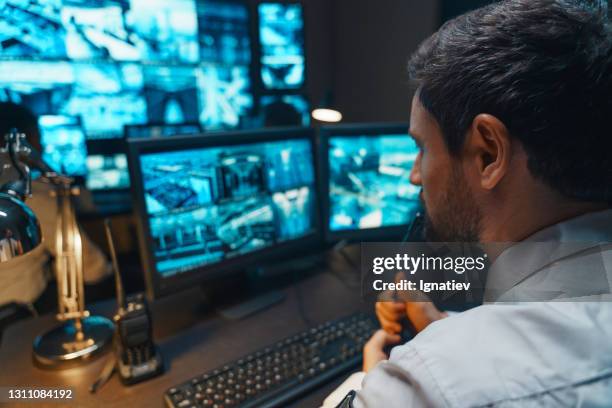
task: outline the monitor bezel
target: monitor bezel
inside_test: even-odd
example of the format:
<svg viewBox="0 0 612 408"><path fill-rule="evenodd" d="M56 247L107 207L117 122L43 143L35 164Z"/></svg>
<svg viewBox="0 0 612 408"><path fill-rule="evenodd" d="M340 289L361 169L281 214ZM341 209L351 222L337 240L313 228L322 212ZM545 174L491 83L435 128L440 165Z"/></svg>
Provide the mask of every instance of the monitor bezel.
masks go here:
<svg viewBox="0 0 612 408"><path fill-rule="evenodd" d="M335 243L341 241L353 242L368 241L382 241L392 239L400 240L408 229L409 223L402 225L356 230L331 231L329 224L330 211L329 188L329 138L334 137L350 137L357 136L374 137L380 135L403 135L409 138L409 122L391 122L389 123L368 123L344 125L330 125L322 126L319 130L319 152L320 186L321 208L322 221L321 221L324 238L327 243Z"/></svg>
<svg viewBox="0 0 612 408"><path fill-rule="evenodd" d="M310 144L313 157L314 182L312 191L315 195L319 194L319 172L316 164L317 156L314 133L311 129L293 127L250 131L219 132L165 139L131 139L127 141L128 149L128 161L132 186L134 209L136 220L141 259L143 266L147 296L151 299L159 298L220 277L220 276L240 273L257 262L263 263L278 259L280 253L284 257L295 256L296 253L305 253L316 248L321 241L321 221L318 203L320 198L315 197L313 231L303 237L219 262L202 266L165 278L158 274L152 249L153 243L146 207L141 169L139 163L140 155L158 152L197 149L298 139L306 139Z"/></svg>
<svg viewBox="0 0 612 408"><path fill-rule="evenodd" d="M155 127L172 126L178 127L181 126L194 126L198 128L198 132L193 134L200 134L204 132L204 129L201 123L196 121L190 122L173 123L155 122L149 122L145 124L128 124L124 125L123 130L123 140L140 139L149 139L150 137L145 138L141 137L129 137L129 129L139 129ZM182 136L185 136L185 134L177 134L177 135L162 137L163 138L174 138Z"/></svg>

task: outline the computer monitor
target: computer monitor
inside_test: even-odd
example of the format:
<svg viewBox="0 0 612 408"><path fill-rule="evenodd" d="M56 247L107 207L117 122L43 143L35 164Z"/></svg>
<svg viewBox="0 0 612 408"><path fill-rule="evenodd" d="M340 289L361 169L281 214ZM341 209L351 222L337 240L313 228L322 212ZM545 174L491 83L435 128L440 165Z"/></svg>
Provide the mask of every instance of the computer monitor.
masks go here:
<svg viewBox="0 0 612 408"><path fill-rule="evenodd" d="M198 134L202 132L202 126L196 122L194 123L178 123L174 124L152 123L145 125L129 125L124 128L125 139L146 138L162 138Z"/></svg>
<svg viewBox="0 0 612 408"><path fill-rule="evenodd" d="M195 122L199 120L198 92L195 66L174 66L145 64L143 68L144 80L144 95L147 105L147 123L174 123Z"/></svg>
<svg viewBox="0 0 612 408"><path fill-rule="evenodd" d="M130 186L130 182L126 153L107 153L105 154L92 154L88 155L86 163L87 167L87 172L86 187L93 192L119 190L127 190Z"/></svg>
<svg viewBox="0 0 612 408"><path fill-rule="evenodd" d="M414 162L418 156L419 150L415 142L408 134L408 124L370 124L366 125L348 126L343 125L322 127L320 131L321 141L321 171L323 203L323 215L326 240L331 241L347 240L400 239L420 206L419 195L420 189L410 183L409 176Z"/></svg>
<svg viewBox="0 0 612 408"><path fill-rule="evenodd" d="M249 18L249 11L246 2L241 0L207 0L197 2L199 31L200 59L203 62L226 64L250 65L251 60L251 48Z"/></svg>
<svg viewBox="0 0 612 408"><path fill-rule="evenodd" d="M304 24L302 5L298 3L263 2L258 5L259 26L261 79L265 88L270 89L293 89L300 88L305 81Z"/></svg>
<svg viewBox="0 0 612 408"><path fill-rule="evenodd" d="M44 115L39 117L39 126L41 134L41 140L43 160L48 164L56 171L62 174L72 176L85 176L87 172L86 160L87 154L85 136L79 117L58 115Z"/></svg>
<svg viewBox="0 0 612 408"><path fill-rule="evenodd" d="M128 147L135 205L138 216L142 259L145 267L148 295L159 296L188 287L223 273L237 272L256 262L279 258L316 244L319 239L319 223L317 204L317 185L312 132L307 129L288 128L270 131L224 133L205 136L188 136L176 139L136 140L128 141Z"/></svg>
<svg viewBox="0 0 612 408"><path fill-rule="evenodd" d="M253 105L253 96L251 90L250 75L248 66L205 63L198 68L198 82L199 100L201 109L199 122L208 130L219 130L239 128L244 118L251 113Z"/></svg>
<svg viewBox="0 0 612 408"><path fill-rule="evenodd" d="M80 116L87 139L103 139L122 138L124 124L147 123L147 107L143 92L143 77L141 65L130 63L86 62L7 60L0 63L0 100L26 105L37 115L49 115Z"/></svg>

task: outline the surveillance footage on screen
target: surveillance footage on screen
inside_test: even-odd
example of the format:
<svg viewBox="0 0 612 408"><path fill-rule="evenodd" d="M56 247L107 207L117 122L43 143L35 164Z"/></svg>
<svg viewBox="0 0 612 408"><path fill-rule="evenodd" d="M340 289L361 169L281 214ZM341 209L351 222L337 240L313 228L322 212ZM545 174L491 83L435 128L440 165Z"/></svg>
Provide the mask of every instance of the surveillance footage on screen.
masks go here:
<svg viewBox="0 0 612 408"><path fill-rule="evenodd" d="M224 64L248 65L251 60L249 25L249 17L246 3L217 1L210 1L199 1L197 7L199 31L200 57L202 61Z"/></svg>
<svg viewBox="0 0 612 408"><path fill-rule="evenodd" d="M189 122L197 122L199 114L198 103L198 92L196 78L196 68L188 66L174 66L146 65L143 68L144 80L144 94L147 106L147 116L148 122L157 123L166 123L171 124Z"/></svg>
<svg viewBox="0 0 612 408"><path fill-rule="evenodd" d="M334 231L378 228L407 224L418 203L419 189L409 182L410 171L418 153L418 147L408 135L386 135L377 137L366 136L332 137L329 141L329 229Z"/></svg>
<svg viewBox="0 0 612 408"><path fill-rule="evenodd" d="M158 273L168 276L208 264L305 236L315 228L315 184L310 145L306 139L253 144L244 146L220 147L172 152L144 154L141 158L141 167L151 234L154 238L155 260Z"/></svg>
<svg viewBox="0 0 612 408"><path fill-rule="evenodd" d="M258 8L259 12L259 32L261 47L261 76L264 86L269 89L287 89L298 88L303 84L305 67L304 56L304 39L302 9L301 4L261 3Z"/></svg>
<svg viewBox="0 0 612 408"><path fill-rule="evenodd" d="M198 87L201 110L200 115L200 121L205 129L214 129L233 128L238 126L242 117L247 114L253 105L253 99L250 87L250 79L248 66L209 64L203 64L198 71Z"/></svg>
<svg viewBox="0 0 612 408"><path fill-rule="evenodd" d="M89 155L87 158L87 174L86 184L87 188L93 191L98 190L103 190L124 189L129 188L130 182L128 169L127 158L125 154L113 154L101 155L103 154Z"/></svg>
<svg viewBox="0 0 612 408"><path fill-rule="evenodd" d="M39 119L39 126L41 134L41 144L43 148L43 158L55 171L72 176L85 176L87 172L86 160L87 154L85 135L78 118L67 116L41 116Z"/></svg>

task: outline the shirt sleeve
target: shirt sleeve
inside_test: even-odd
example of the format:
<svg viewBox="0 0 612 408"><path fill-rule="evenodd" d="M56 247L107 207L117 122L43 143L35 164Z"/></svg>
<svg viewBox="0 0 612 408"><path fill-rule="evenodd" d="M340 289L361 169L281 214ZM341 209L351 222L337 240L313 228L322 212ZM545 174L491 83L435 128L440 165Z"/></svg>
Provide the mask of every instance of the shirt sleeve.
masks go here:
<svg viewBox="0 0 612 408"><path fill-rule="evenodd" d="M449 406L426 364L413 347L409 344L397 347L392 351L390 359L379 363L367 374L363 380L361 389L357 391L354 403L354 408L370 408L383 406L387 408L422 408L434 406L439 407Z"/></svg>
<svg viewBox="0 0 612 408"><path fill-rule="evenodd" d="M356 391L361 389L361 385L362 381L366 374L365 372L356 372L350 376L335 390L325 399L321 408L336 408L345 397L349 393L354 390Z"/></svg>

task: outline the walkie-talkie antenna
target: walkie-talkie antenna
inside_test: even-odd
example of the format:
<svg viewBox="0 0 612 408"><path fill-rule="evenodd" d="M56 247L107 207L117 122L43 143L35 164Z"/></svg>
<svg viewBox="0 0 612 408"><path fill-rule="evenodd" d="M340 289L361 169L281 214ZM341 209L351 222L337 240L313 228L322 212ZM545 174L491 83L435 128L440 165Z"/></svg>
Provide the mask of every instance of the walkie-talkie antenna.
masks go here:
<svg viewBox="0 0 612 408"><path fill-rule="evenodd" d="M117 299L118 307L119 311L123 311L125 306L125 295L120 274L114 242L112 236L110 219L106 218L104 221L106 235L110 252L115 278L115 282Z"/></svg>

